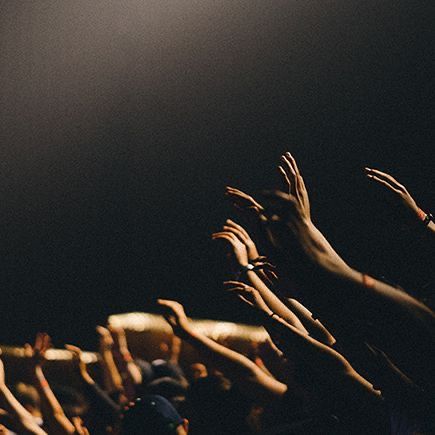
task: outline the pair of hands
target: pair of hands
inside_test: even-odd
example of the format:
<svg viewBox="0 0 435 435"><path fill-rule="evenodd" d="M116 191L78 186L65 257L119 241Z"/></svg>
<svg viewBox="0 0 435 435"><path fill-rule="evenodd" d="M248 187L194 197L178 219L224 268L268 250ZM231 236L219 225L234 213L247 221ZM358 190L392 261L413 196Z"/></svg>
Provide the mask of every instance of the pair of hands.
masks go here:
<svg viewBox="0 0 435 435"><path fill-rule="evenodd" d="M277 167L282 176L284 191L279 193L287 195L295 199L300 206L303 217L308 220L311 220L310 202L305 184L295 159L288 151L281 156L281 164ZM249 210L254 212L262 221L267 221L269 217L264 213L268 210L251 196L240 190L227 185L225 194L232 200L235 207L242 210ZM272 196L280 191L266 193L266 197Z"/></svg>
<svg viewBox="0 0 435 435"><path fill-rule="evenodd" d="M286 266L291 265L297 270L309 263L315 262L332 263L336 262L342 264L341 260L312 222L309 196L304 181L294 157L288 152L281 156L281 163L278 169L282 176L285 192L279 191L265 192L264 197L267 204L265 208L249 195L236 189L227 187L226 193L233 201L238 208L254 210L262 223L270 244L277 253L284 254L283 258L286 262ZM234 236L239 236L232 231L233 235L228 235L229 229L221 233L214 234L213 238L223 238L230 242L235 250L236 258L246 262L246 257L241 252L242 248ZM295 260L295 253L298 260L298 265Z"/></svg>
<svg viewBox="0 0 435 435"><path fill-rule="evenodd" d="M38 333L35 339L35 342L33 346L28 343L24 344L24 355L28 360L31 368L33 369L38 366L42 366L46 360L46 351L51 348L51 337L46 333ZM66 343L65 348L72 353L73 362L79 369L81 375L86 379L89 377L85 363L82 357L82 350L78 347Z"/></svg>

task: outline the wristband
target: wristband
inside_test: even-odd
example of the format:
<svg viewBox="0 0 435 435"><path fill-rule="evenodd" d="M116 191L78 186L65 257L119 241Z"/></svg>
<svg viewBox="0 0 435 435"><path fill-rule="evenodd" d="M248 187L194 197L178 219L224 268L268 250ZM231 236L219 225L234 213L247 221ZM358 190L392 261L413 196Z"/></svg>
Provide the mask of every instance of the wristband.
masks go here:
<svg viewBox="0 0 435 435"><path fill-rule="evenodd" d="M253 264L249 263L245 266L241 266L240 270L240 274L242 274L246 273L255 269L255 266Z"/></svg>
<svg viewBox="0 0 435 435"><path fill-rule="evenodd" d="M40 386L45 389L45 388L49 387L49 384L47 380L44 379L40 381Z"/></svg>
<svg viewBox="0 0 435 435"><path fill-rule="evenodd" d="M434 222L435 222L435 218L434 218L433 214L424 212L422 209L418 208L417 213L418 218L423 222L423 225L427 226L431 221Z"/></svg>
<svg viewBox="0 0 435 435"><path fill-rule="evenodd" d="M236 275L237 279L241 279L242 276L246 275L247 272L255 270L255 266L253 264L249 263L248 264L244 266L240 266L240 268L238 272L236 272Z"/></svg>
<svg viewBox="0 0 435 435"><path fill-rule="evenodd" d="M418 208L417 213L418 218L422 221L426 221L425 220L427 216L427 215L422 209Z"/></svg>
<svg viewBox="0 0 435 435"><path fill-rule="evenodd" d="M124 353L123 356L124 361L128 363L133 361L133 358L131 354L129 353L131 352L126 352L128 353Z"/></svg>
<svg viewBox="0 0 435 435"><path fill-rule="evenodd" d="M434 222L435 222L435 220L434 216L430 213L427 213L423 221L423 223L426 227L431 221Z"/></svg>

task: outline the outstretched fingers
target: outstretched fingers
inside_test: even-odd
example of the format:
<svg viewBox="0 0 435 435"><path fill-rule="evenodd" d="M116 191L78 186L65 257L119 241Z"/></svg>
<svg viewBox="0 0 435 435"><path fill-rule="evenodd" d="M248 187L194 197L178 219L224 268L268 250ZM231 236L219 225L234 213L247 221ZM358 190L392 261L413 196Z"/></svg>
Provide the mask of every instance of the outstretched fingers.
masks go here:
<svg viewBox="0 0 435 435"><path fill-rule="evenodd" d="M300 172L297 164L296 161L290 152L286 152L284 155L289 162L292 168L296 175L300 175Z"/></svg>
<svg viewBox="0 0 435 435"><path fill-rule="evenodd" d="M242 243L237 237L236 235L231 232L227 231L223 231L223 232L212 233L212 238L213 240L217 240L219 239L228 241L231 245L233 249L237 249L238 244Z"/></svg>
<svg viewBox="0 0 435 435"><path fill-rule="evenodd" d="M281 156L281 165L279 166L279 170L283 176L286 184L287 182L288 193L294 195L296 194L297 182L297 175L295 170L291 162L285 154Z"/></svg>
<svg viewBox="0 0 435 435"><path fill-rule="evenodd" d="M401 192L402 191L394 187L388 182L376 176L372 175L368 175L368 178L386 187L390 190L396 193L400 194Z"/></svg>
<svg viewBox="0 0 435 435"><path fill-rule="evenodd" d="M225 194L233 199L234 203L237 207L242 209L246 208L250 209L254 209L258 212L263 209L262 205L257 202L253 197L238 189L234 188L230 186L226 186L226 190Z"/></svg>
<svg viewBox="0 0 435 435"><path fill-rule="evenodd" d="M251 294L253 289L245 284L237 281L226 281L224 282L225 290L227 291L237 295L237 297L243 301L245 303L252 307L254 306L254 302L250 300L249 300L247 296ZM251 298L252 300L252 295Z"/></svg>
<svg viewBox="0 0 435 435"><path fill-rule="evenodd" d="M241 231L234 227L225 225L223 228L224 231L232 234L236 236L240 241L246 245L247 244L249 240L247 238Z"/></svg>
<svg viewBox="0 0 435 435"><path fill-rule="evenodd" d="M226 221L226 225L235 229L239 231L238 232L242 234L244 238L249 239L250 237L247 231L240 225L230 219L227 219Z"/></svg>
<svg viewBox="0 0 435 435"><path fill-rule="evenodd" d="M278 168L278 169L282 176L283 177L285 186L289 191L290 193L292 184L290 179L287 174L283 166L279 165Z"/></svg>
<svg viewBox="0 0 435 435"><path fill-rule="evenodd" d="M392 176L384 172L377 170L378 169L365 168L366 174L368 178L373 180L385 186L391 190L397 193L405 192L406 188L401 184Z"/></svg>

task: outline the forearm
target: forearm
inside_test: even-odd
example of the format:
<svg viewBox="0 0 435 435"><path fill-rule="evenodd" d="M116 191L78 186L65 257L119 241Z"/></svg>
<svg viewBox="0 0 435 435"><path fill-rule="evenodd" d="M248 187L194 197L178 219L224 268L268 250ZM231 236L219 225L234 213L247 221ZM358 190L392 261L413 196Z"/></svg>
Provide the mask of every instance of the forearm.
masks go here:
<svg viewBox="0 0 435 435"><path fill-rule="evenodd" d="M426 227L432 232L435 232L435 223L432 214L429 214L423 211L421 208L417 207L416 214L419 220L421 220Z"/></svg>
<svg viewBox="0 0 435 435"><path fill-rule="evenodd" d="M277 348L270 338L268 343L263 344L263 349L260 354L263 362L267 368L275 378L283 382L287 383L289 377L289 373L288 366L285 359L282 351Z"/></svg>
<svg viewBox="0 0 435 435"><path fill-rule="evenodd" d="M435 315L429 308L405 292L399 289L358 271L350 268L331 268L320 265L319 270L319 290L312 289L313 299L319 298L325 303L329 297L334 302L341 302L345 304L347 309L352 309L356 319L366 319L369 317L380 320L385 318L386 311L385 310L389 308L397 314L403 313L414 314L416 318L426 317L435 320ZM369 306L383 308L381 311L371 310L367 312L362 311Z"/></svg>
<svg viewBox="0 0 435 435"><path fill-rule="evenodd" d="M115 363L113 355L111 349L102 348L100 351L102 362L102 366L104 374L104 378L106 386L107 391L112 392L119 391L123 390L122 378Z"/></svg>
<svg viewBox="0 0 435 435"><path fill-rule="evenodd" d="M206 359L211 361L224 371L224 373L238 383L239 387L252 397L261 401L282 396L288 388L285 385L266 374L250 360L246 357L210 339L204 335L198 333L191 329L187 331L186 340L200 352Z"/></svg>
<svg viewBox="0 0 435 435"><path fill-rule="evenodd" d="M47 435L45 431L41 429L35 421L33 417L21 404L7 387L4 385L0 387L0 400L3 406L9 414L16 426L20 433L24 434L43 435Z"/></svg>
<svg viewBox="0 0 435 435"><path fill-rule="evenodd" d="M288 298L284 300L290 308L298 317L310 335L321 342L328 345L333 345L336 341L332 334L328 330L318 319L314 319L311 312L304 306L300 302L293 298Z"/></svg>
<svg viewBox="0 0 435 435"><path fill-rule="evenodd" d="M356 339L370 342L380 347L392 357L393 361L413 378L425 384L432 384L435 374L435 314L426 306L403 291L370 277L352 269L343 270L320 267L320 272L316 274L317 282L304 292L304 300L320 314L325 322L332 330L337 340Z"/></svg>
<svg viewBox="0 0 435 435"><path fill-rule="evenodd" d="M142 374L139 368L134 361L131 361L127 362L127 369L131 379L134 385L141 385L142 383Z"/></svg>
<svg viewBox="0 0 435 435"><path fill-rule="evenodd" d="M74 426L67 418L61 406L50 387L40 366L35 367L34 384L39 394L41 402L41 408L44 420L51 432L58 434L73 434L75 430Z"/></svg>
<svg viewBox="0 0 435 435"><path fill-rule="evenodd" d="M345 382L342 389L343 393L347 387L356 388L360 391L376 396L379 394L374 391L372 385L355 371L346 359L340 354L328 346L304 334L277 316L264 318L264 325L272 337L278 338L278 344L285 355L289 355L296 356L306 364L316 376L319 385L330 388L340 384L340 382ZM316 385L316 379L312 379L311 384Z"/></svg>
<svg viewBox="0 0 435 435"><path fill-rule="evenodd" d="M250 271L246 272L247 279L253 287L257 289L261 296L264 301L273 313L286 320L290 324L308 335L308 332L295 313L288 308L264 283L258 276L255 271Z"/></svg>
<svg viewBox="0 0 435 435"><path fill-rule="evenodd" d="M130 402L135 399L135 383L131 374L129 366L133 364L131 359L132 358L129 352L124 350L113 350L113 358L115 362L117 369L122 381L122 386L126 396Z"/></svg>

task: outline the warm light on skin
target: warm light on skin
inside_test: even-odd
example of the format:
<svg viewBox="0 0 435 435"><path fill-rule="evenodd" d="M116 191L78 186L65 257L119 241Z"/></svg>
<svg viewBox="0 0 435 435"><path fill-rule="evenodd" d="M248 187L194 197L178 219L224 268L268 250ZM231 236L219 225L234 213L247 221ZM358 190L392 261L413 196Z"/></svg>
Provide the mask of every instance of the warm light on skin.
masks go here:
<svg viewBox="0 0 435 435"><path fill-rule="evenodd" d="M267 334L263 328L250 325L240 324L230 322L207 320L191 320L192 326L202 333L217 341L229 339L233 338L250 342L264 342L267 338ZM132 331L136 332L157 331L163 332L172 335L172 330L162 316L148 313L135 312L108 316L108 324ZM72 355L70 351L63 349L55 349L51 348L46 351L46 359L50 361L67 361L72 359ZM24 349L20 347L2 346L1 349L4 355L19 358L25 358ZM98 358L97 353L82 351L82 359L86 364L90 364L98 362Z"/></svg>
<svg viewBox="0 0 435 435"><path fill-rule="evenodd" d="M72 359L72 355L70 351L63 349L54 349L52 348L47 350L45 354L45 358L50 361L67 361ZM25 354L24 349L20 347L2 346L1 350L4 355L17 358L24 358ZM83 351L81 355L83 360L86 364L90 364L98 362L98 358L97 354L93 352Z"/></svg>
<svg viewBox="0 0 435 435"><path fill-rule="evenodd" d="M267 335L263 328L250 325L240 324L222 321L204 320L198 320L192 319L191 321L194 328L215 340L226 338L235 337L247 340L260 342L266 339ZM120 326L127 330L138 332L157 330L172 334L172 330L162 316L153 314L134 312L122 314L112 315L108 318L108 323L114 326Z"/></svg>

